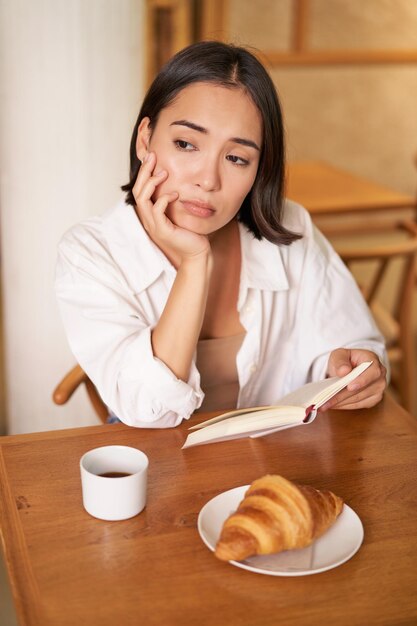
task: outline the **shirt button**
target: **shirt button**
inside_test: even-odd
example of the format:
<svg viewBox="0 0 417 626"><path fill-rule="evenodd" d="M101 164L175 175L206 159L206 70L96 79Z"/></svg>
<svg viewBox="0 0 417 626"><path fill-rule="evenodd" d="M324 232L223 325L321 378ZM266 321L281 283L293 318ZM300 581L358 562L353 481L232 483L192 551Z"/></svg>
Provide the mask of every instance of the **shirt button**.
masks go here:
<svg viewBox="0 0 417 626"><path fill-rule="evenodd" d="M253 373L257 371L257 366L256 364L252 364L251 369L250 367L250 372Z"/></svg>

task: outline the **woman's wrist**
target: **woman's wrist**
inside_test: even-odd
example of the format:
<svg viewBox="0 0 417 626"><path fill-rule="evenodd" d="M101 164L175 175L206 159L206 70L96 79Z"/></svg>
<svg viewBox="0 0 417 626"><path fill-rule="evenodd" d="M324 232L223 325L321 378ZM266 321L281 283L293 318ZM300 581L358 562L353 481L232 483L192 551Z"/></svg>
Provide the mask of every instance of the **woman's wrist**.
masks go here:
<svg viewBox="0 0 417 626"><path fill-rule="evenodd" d="M208 249L193 255L187 255L182 258L180 263L178 269L183 271L198 272L201 276L201 272L207 273L208 277L211 273L213 265L213 256L210 247L206 248Z"/></svg>

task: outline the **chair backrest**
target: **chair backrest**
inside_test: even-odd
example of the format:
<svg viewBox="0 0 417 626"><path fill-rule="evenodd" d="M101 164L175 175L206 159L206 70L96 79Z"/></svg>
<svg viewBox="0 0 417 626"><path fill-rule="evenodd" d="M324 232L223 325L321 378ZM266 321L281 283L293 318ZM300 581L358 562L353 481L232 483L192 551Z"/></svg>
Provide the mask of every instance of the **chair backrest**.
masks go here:
<svg viewBox="0 0 417 626"><path fill-rule="evenodd" d="M404 407L411 411L416 410L414 403L415 371L415 355L413 319L413 299L416 287L415 261L417 254L417 224L406 219L392 224L376 224L364 227L358 230L356 225L344 230L343 236L355 234L352 244L338 244L336 238L331 238L335 249L351 270L356 279L385 338L392 371L392 382Z"/></svg>
<svg viewBox="0 0 417 626"><path fill-rule="evenodd" d="M92 382L82 368L78 364L70 370L58 384L55 389L52 396L54 403L58 405L66 404L78 387L82 385L85 386L86 391L92 405L97 415L101 422L106 423L109 413L107 408L101 398Z"/></svg>

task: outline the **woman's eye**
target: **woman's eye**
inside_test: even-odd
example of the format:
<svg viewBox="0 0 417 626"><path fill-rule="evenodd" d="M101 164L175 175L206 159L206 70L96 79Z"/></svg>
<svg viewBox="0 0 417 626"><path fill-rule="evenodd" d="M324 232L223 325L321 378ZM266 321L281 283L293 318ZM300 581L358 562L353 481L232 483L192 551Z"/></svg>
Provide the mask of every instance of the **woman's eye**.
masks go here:
<svg viewBox="0 0 417 626"><path fill-rule="evenodd" d="M245 166L249 164L249 161L235 155L228 155L226 158L233 163L240 166Z"/></svg>
<svg viewBox="0 0 417 626"><path fill-rule="evenodd" d="M191 151L195 149L195 147L191 143L184 140L175 140L174 143L178 149L185 151Z"/></svg>

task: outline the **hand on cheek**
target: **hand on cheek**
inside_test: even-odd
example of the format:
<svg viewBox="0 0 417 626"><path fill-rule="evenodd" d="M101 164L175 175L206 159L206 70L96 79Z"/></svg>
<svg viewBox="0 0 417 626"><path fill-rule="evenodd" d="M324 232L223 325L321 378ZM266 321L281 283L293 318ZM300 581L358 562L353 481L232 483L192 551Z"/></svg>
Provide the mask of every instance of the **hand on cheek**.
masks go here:
<svg viewBox="0 0 417 626"><path fill-rule="evenodd" d="M150 237L175 264L179 265L186 258L190 258L209 253L210 249L208 238L176 226L167 216L169 204L175 202L178 198L178 192L168 190L164 184L168 178L168 172L157 165L156 154L150 151L141 166L133 190L137 213L143 226Z"/></svg>

